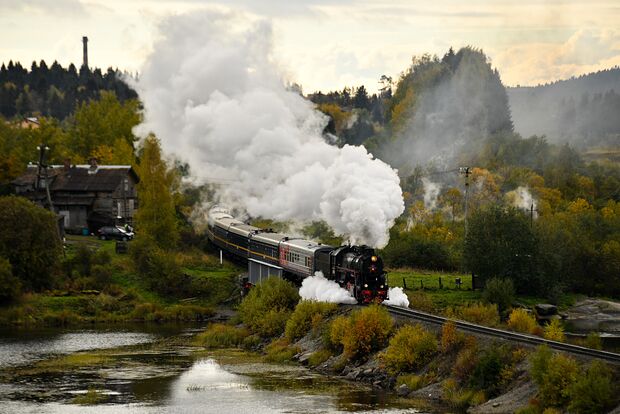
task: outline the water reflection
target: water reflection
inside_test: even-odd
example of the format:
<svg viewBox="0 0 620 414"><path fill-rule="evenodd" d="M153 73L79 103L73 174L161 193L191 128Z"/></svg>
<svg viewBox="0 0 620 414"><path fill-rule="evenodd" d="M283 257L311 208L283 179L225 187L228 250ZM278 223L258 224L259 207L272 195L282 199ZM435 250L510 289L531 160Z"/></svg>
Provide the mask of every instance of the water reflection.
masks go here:
<svg viewBox="0 0 620 414"><path fill-rule="evenodd" d="M328 413L351 412L413 413L418 412L392 394L317 374L303 367L263 364L256 358L240 357L231 353L197 357L192 349L165 341L165 345L149 346L115 351L113 361L107 364L64 371L16 375L7 383L0 383L0 412L39 413L136 413L141 414L178 412L185 413L249 413L253 414L272 413ZM57 333L53 335L27 339L3 338L0 342L0 352L17 352L22 361L32 362L32 355L39 356L53 352L67 353L73 350L97 349L153 341L157 334L141 332L101 332L83 331ZM90 389L97 389L104 397L102 403L94 406L79 406L71 403L76 396L86 393ZM25 351L19 352L20 345Z"/></svg>
<svg viewBox="0 0 620 414"><path fill-rule="evenodd" d="M63 330L51 328L12 330L4 329L0 330L0 369L8 367L28 364L48 357L54 354L67 354L75 352L149 343L161 337L178 334L183 327L175 325L143 325L135 326L129 325L111 330L101 327L79 330Z"/></svg>

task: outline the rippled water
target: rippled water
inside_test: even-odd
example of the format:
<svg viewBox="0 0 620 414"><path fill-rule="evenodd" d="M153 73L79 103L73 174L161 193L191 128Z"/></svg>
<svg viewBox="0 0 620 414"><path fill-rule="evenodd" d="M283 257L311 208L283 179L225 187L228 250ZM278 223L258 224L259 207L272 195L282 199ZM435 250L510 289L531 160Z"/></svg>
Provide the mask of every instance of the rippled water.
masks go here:
<svg viewBox="0 0 620 414"><path fill-rule="evenodd" d="M198 356L195 348L178 345L166 346L151 349L147 346L123 348L113 352L114 362L100 366L80 368L69 372L54 372L16 375L0 384L0 412L39 413L211 413L338 413L342 412L411 413L420 412L390 393L320 375L300 366L265 364L255 357L245 359L236 355L218 354ZM153 332L113 332L79 331L40 336L37 341L34 336L1 340L0 361L6 361L4 372L13 371L17 362L11 360L10 354L15 352L22 361L32 362L52 352L66 353L79 350L107 348L155 341L163 335ZM91 406L80 406L72 403L76 396L86 393L94 388L103 395L101 404ZM187 330L176 335L186 335Z"/></svg>

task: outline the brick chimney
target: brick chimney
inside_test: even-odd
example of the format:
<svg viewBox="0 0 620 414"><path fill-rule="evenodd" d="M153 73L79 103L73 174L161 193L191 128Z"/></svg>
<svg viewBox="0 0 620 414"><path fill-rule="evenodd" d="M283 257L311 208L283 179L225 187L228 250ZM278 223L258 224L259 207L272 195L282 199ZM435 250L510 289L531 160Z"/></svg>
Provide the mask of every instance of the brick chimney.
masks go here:
<svg viewBox="0 0 620 414"><path fill-rule="evenodd" d="M89 174L94 174L96 173L98 168L97 159L93 157L89 159L90 168L89 166Z"/></svg>
<svg viewBox="0 0 620 414"><path fill-rule="evenodd" d="M88 46L87 48L88 38L85 36L84 35L82 39L83 45L83 67L88 68Z"/></svg>
<svg viewBox="0 0 620 414"><path fill-rule="evenodd" d="M64 171L68 171L70 169L71 165L71 159L69 158L65 158L63 162L63 167Z"/></svg>

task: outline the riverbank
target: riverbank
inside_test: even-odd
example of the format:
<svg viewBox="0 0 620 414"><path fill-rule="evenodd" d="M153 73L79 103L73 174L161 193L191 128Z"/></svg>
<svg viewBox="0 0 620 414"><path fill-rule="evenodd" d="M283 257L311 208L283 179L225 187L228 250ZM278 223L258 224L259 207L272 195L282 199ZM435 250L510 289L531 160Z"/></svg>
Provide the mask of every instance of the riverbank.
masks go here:
<svg viewBox="0 0 620 414"><path fill-rule="evenodd" d="M148 283L136 274L132 261L128 254L115 253L115 241L102 241L90 236L68 236L63 265L68 276L66 281L55 289L38 293L25 293L12 303L0 307L0 326L78 326L107 323L188 321L200 321L213 317L216 307L229 301L238 301L238 289L237 276L243 270L231 263L225 262L221 265L216 258L196 249L176 253L175 258L188 284L196 285L191 297L174 297L161 295L149 288Z"/></svg>

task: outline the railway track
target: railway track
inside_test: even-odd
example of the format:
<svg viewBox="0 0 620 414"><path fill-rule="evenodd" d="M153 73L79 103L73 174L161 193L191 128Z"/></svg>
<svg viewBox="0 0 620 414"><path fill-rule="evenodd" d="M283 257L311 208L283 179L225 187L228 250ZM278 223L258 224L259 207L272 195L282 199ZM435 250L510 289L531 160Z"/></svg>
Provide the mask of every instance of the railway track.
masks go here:
<svg viewBox="0 0 620 414"><path fill-rule="evenodd" d="M452 320L458 328L464 331L472 333L485 335L534 346L546 344L553 349L581 356L600 359L609 362L620 365L620 354L606 351L596 350L588 348L545 339L538 337L479 325L468 322L458 320L454 320L424 312L390 305L384 305L388 310L392 314L422 321L431 324L442 325L447 321Z"/></svg>

